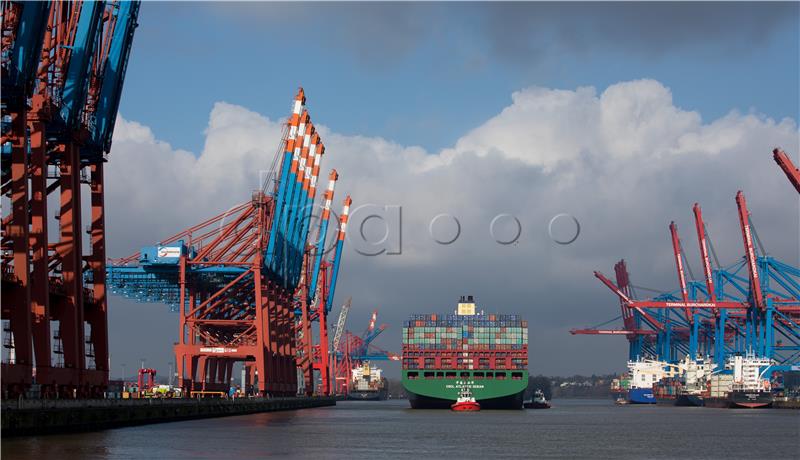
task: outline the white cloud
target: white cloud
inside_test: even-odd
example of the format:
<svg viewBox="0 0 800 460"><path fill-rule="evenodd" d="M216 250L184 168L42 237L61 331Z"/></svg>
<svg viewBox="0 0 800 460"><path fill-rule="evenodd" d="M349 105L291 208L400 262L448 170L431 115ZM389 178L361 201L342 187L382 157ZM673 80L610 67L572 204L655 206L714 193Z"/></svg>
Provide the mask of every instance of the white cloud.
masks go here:
<svg viewBox="0 0 800 460"><path fill-rule="evenodd" d="M341 135L320 127L327 151L321 174L335 167L341 175L336 197L337 209L345 193L351 193L355 205L366 203L403 205L403 255L364 258L351 250L346 253L337 297L352 295L365 309L380 306L383 318L394 327L384 340L386 348L396 348L399 323L409 312L448 311L454 297L474 293L488 308L522 312L532 320L531 333L550 334L570 342L566 329L616 316L615 298L592 278L592 269L609 271L616 259L627 258L636 283L670 289L676 285L667 230L668 221L677 220L690 262L699 271L690 207L696 200L701 203L718 253L725 264L737 260L742 254L734 197L736 190L744 189L761 237L775 257L798 264L798 200L792 189L768 154L776 144L796 156L800 146L795 120L775 121L757 113L732 113L704 124L699 113L675 107L670 90L652 79L617 83L599 94L588 86L573 91L531 88L513 93L511 105L459 139L453 147L434 153L373 137ZM197 156L160 142L146 126L119 117L108 172L108 221L111 239L109 256L123 256L248 199L277 150L283 125L239 106L219 102L211 112L203 151ZM609 368L623 359L624 341L598 343L619 353L587 357L572 346L540 363L544 373L574 372L581 365L594 372L600 357ZM582 222L582 235L573 245L558 246L547 237L548 219L560 212L572 213ZM451 246L437 245L427 232L430 219L444 211L459 218L463 236ZM491 219L502 212L516 215L524 228L517 245L497 245L488 233Z"/></svg>

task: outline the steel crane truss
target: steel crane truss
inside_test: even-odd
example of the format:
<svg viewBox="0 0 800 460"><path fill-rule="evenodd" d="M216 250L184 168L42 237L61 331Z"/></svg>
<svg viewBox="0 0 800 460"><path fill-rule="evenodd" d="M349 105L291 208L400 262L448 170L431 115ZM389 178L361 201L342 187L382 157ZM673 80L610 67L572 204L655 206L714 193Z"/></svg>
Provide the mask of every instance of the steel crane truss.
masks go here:
<svg viewBox="0 0 800 460"><path fill-rule="evenodd" d="M749 351L774 359L776 367L798 365L800 356L800 270L767 255L755 253L757 237L751 223L744 196L740 191L736 198L746 256L741 261L726 267L711 268L709 250L713 251L706 232L699 206L695 203L694 212L704 276L704 281L687 281L683 272L686 262L674 222L670 226L679 284L678 290L661 294L649 300L635 300L624 260L615 265L616 284L597 271L594 275L619 296L624 327L620 330L593 328L572 330L572 334L625 335L629 341L629 359L650 357L674 362L687 355L691 357L711 356L720 367L731 354Z"/></svg>
<svg viewBox="0 0 800 460"><path fill-rule="evenodd" d="M2 193L11 200L11 213L3 216L2 259L2 318L9 323L2 371L3 397L14 397L25 394L34 382L40 385L41 397L95 397L103 395L108 378L108 350L106 284L105 279L104 156L110 149L113 129L140 2L3 2L2 104L3 112L2 163ZM57 214L59 240L50 243L48 229L48 195L59 193L61 206ZM89 213L89 252L84 251L82 214ZM89 210L82 203L82 184L88 184Z"/></svg>
<svg viewBox="0 0 800 460"><path fill-rule="evenodd" d="M346 395L349 391L349 385L353 369L363 364L364 361L382 361L387 360L400 361L402 357L375 346L372 342L388 327L385 323L376 328L377 314L377 309L373 311L367 329L359 336L349 331L342 331L347 310L345 308L349 309L349 299L347 304L343 309L344 316L340 318L340 323L337 327L337 336L343 336L344 341L334 341L333 365L332 366L335 385L334 393Z"/></svg>
<svg viewBox="0 0 800 460"><path fill-rule="evenodd" d="M158 246L148 247L129 257L113 261L107 270L112 292L142 302L163 302L179 313L179 342L174 346L179 380L187 395L194 391L226 391L230 386L234 362L244 362L248 385L261 395L295 395L300 387L309 395L314 392L315 370L321 379L320 393L330 394L330 377L327 344L327 317L340 264L351 199L346 197L339 221L339 230L332 262L324 259L326 233L337 172L332 171L325 191L319 230L315 241L309 238L316 188L324 147L305 109L305 95L301 88L296 97L287 131L282 143L284 147L275 188L267 194L269 183L253 194L250 201L162 241ZM314 345L315 332L320 342Z"/></svg>

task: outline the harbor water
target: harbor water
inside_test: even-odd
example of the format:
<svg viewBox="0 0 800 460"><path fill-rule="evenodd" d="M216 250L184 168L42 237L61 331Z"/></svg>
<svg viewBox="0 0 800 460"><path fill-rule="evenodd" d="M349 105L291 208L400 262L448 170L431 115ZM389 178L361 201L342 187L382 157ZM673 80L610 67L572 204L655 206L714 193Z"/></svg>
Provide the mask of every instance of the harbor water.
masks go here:
<svg viewBox="0 0 800 460"><path fill-rule="evenodd" d="M471 413L456 413L444 410L411 410L405 400L372 402L340 401L337 406L297 411L267 413L140 426L80 434L3 439L2 459L120 459L143 458L171 459L264 458L322 458L345 459L406 458L615 458L712 459L797 458L800 453L800 412L792 410L761 409L749 410L716 409L699 407L617 406L610 400L556 400L550 410L486 411Z"/></svg>

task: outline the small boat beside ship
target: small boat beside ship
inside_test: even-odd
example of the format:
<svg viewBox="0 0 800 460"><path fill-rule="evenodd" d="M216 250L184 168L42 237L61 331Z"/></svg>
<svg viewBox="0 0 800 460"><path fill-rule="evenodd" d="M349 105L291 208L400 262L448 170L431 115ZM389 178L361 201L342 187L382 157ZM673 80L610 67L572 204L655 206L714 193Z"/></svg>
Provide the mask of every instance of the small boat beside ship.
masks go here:
<svg viewBox="0 0 800 460"><path fill-rule="evenodd" d="M533 398L529 401L524 401L524 408L529 409L547 409L552 408L550 404L546 399L543 392L539 389L537 389L534 394Z"/></svg>

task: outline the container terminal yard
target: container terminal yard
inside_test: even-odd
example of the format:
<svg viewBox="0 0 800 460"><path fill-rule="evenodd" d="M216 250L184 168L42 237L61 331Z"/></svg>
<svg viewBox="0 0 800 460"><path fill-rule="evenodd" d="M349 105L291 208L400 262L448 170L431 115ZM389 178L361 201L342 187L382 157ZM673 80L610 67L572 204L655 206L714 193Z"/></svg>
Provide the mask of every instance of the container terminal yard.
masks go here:
<svg viewBox="0 0 800 460"><path fill-rule="evenodd" d="M693 205L696 235L703 271L700 280L695 279L688 262L674 220L668 227L677 275L678 290L661 293L649 299L639 300L624 259L614 266L616 283L597 271L593 274L619 298L623 329L584 328L571 330L571 334L608 335L624 335L629 342L628 373L613 389L621 402L640 404L664 403L689 406L750 407L799 407L796 394L791 401L783 391L783 373L800 371L800 269L768 254L758 235L743 192L739 191L735 197L736 207L744 254L734 265L721 266L699 204ZM773 157L796 190L800 194L800 173L782 149L774 148ZM786 207L795 206L797 195L786 185Z"/></svg>
<svg viewBox="0 0 800 460"><path fill-rule="evenodd" d="M303 86L285 98L290 105L274 158L263 158L260 186L222 214L212 208L205 219L171 235L161 235L154 245L136 241L141 250L123 257L109 257L106 218L106 168L114 165L112 141L142 7L141 1L2 1L2 360L2 437L30 437L172 422L257 414L265 420L284 420L271 412L301 411L296 417L331 417L330 413L389 408L383 418L462 416L448 411L481 412L488 417L559 417L559 402L548 402L539 388L529 403L524 401L534 375L533 358L553 351L533 347L533 317L508 312L512 305L486 311L473 295L464 295L440 312L417 309L397 328L378 323L377 307L362 334L347 329L353 299L345 301L334 317L337 281L348 265L344 254L351 211L368 198L337 191L340 172L322 165L324 157L341 171L346 161L316 114ZM571 334L626 336L629 354L618 361L628 371L612 382L603 410L636 411L657 417L654 406L703 406L705 414L718 415L713 409L800 409L800 394L788 390L787 382L800 374L800 268L767 251L770 242L760 240L756 224L770 226L747 202L745 189L730 197L730 227L713 230L738 233L742 244L733 264L721 264L698 202L692 208L702 273L694 277L675 221L667 226L678 289L642 298L624 259L614 265L614 280L597 271L593 274L618 298L621 315L596 326L570 330ZM109 297L167 306L175 318L174 366L165 385L155 381L161 371L141 365L134 382L111 379ZM800 186L800 171L781 147L770 146L776 167L768 180L785 182L785 208L796 207ZM408 401L393 402L387 368L399 366L399 387ZM391 334L400 354L377 346ZM523 412L523 407L553 409ZM617 320L622 328L607 328Z"/></svg>

